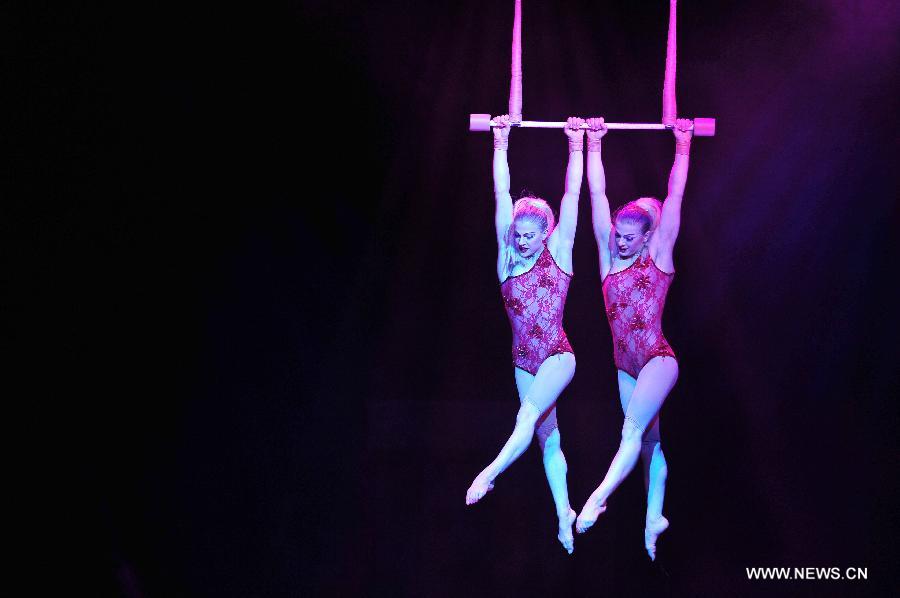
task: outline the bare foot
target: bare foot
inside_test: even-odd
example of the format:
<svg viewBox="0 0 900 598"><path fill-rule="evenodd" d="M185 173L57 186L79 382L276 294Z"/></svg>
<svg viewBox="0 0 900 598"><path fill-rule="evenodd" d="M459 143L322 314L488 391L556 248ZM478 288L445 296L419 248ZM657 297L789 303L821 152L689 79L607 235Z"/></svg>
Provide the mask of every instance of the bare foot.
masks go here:
<svg viewBox="0 0 900 598"><path fill-rule="evenodd" d="M576 512L570 508L568 512L559 518L558 533L558 539L568 554L572 554L574 550L574 537L572 531L572 526L576 519Z"/></svg>
<svg viewBox="0 0 900 598"><path fill-rule="evenodd" d="M476 503L495 487L494 486L493 482L488 479L482 471L475 479L468 490L466 496L466 504L471 505Z"/></svg>
<svg viewBox="0 0 900 598"><path fill-rule="evenodd" d="M601 504L593 495L587 501L577 519L576 526L577 533L585 533L596 521L599 515L606 511L607 507L605 503Z"/></svg>
<svg viewBox="0 0 900 598"><path fill-rule="evenodd" d="M656 551L656 543L658 536L668 528L669 524L668 520L664 516L660 516L659 518L653 521L647 521L645 529L645 547L651 559L655 561Z"/></svg>

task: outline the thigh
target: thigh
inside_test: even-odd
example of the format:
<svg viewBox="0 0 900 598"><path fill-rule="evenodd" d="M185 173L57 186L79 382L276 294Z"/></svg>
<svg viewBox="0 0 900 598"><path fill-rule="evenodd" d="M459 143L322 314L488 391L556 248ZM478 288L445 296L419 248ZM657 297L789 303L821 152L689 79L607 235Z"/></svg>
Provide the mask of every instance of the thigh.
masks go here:
<svg viewBox="0 0 900 598"><path fill-rule="evenodd" d="M536 422L535 431L541 441L542 445L546 438L552 431L558 427L557 416L557 408L555 402L551 407L543 412ZM528 393L536 377L519 368L515 368L515 378L519 396L521 402Z"/></svg>
<svg viewBox="0 0 900 598"><path fill-rule="evenodd" d="M617 370L618 376L618 385L621 405L622 407L623 413L627 412L627 408L634 390L637 381L629 374L621 370Z"/></svg>
<svg viewBox="0 0 900 598"><path fill-rule="evenodd" d="M524 399L526 397L540 410L542 414L555 404L558 397L571 380L575 370L575 357L571 352L549 356L540 366L530 385L525 393L520 393L520 398Z"/></svg>
<svg viewBox="0 0 900 598"><path fill-rule="evenodd" d="M643 367L638 377L626 409L626 416L641 426L644 431L648 432L658 425L657 417L662 404L676 382L678 374L678 363L673 357L654 357Z"/></svg>
<svg viewBox="0 0 900 598"><path fill-rule="evenodd" d="M520 401L527 395L530 388L534 382L535 376L520 368L514 366L514 373L516 385Z"/></svg>
<svg viewBox="0 0 900 598"><path fill-rule="evenodd" d="M618 384L620 397L623 413L627 413L629 404L637 381L629 374L618 369ZM645 428L645 432L643 436L644 440L659 442L660 438L659 423L659 413L652 420L649 427Z"/></svg>

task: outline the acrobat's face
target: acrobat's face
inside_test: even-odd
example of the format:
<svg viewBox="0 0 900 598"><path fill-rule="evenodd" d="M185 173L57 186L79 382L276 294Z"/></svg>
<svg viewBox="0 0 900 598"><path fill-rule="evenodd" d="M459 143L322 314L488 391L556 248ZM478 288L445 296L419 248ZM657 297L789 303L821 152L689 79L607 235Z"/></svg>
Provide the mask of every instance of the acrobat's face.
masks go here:
<svg viewBox="0 0 900 598"><path fill-rule="evenodd" d="M615 235L615 243L618 250L618 254L620 258L625 259L631 257L642 249L644 245L649 239L649 231L645 233L642 229L641 223L630 220L616 220L614 229Z"/></svg>
<svg viewBox="0 0 900 598"><path fill-rule="evenodd" d="M513 243L515 248L521 257L526 258L532 257L535 253L539 252L547 235L547 231L542 229L538 224L524 220L517 220L513 226Z"/></svg>

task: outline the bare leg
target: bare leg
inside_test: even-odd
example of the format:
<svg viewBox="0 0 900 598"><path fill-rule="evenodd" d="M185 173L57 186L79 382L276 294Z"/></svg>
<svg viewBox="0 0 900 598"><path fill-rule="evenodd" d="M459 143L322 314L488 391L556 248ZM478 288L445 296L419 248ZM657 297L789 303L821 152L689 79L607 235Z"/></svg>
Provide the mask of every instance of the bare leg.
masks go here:
<svg viewBox="0 0 900 598"><path fill-rule="evenodd" d="M645 471L645 482L647 489L647 508L644 537L646 550L651 560L655 560L656 552L656 543L658 536L668 528L669 523L662 513L667 475L667 464L661 446L659 431L659 416L657 415L642 439L642 459Z"/></svg>
<svg viewBox="0 0 900 598"><path fill-rule="evenodd" d="M647 508L644 537L646 550L651 559L655 560L657 538L668 527L669 523L662 513L667 475L667 464L661 447L660 424L660 418L658 413L643 436L641 446L641 459L643 466L644 482L647 493ZM628 405L636 383L635 379L625 372L618 370L619 390L623 413L627 413Z"/></svg>
<svg viewBox="0 0 900 598"><path fill-rule="evenodd" d="M558 521L558 539L566 551L571 555L574 550L574 539L572 527L576 518L576 514L570 506L566 481L567 465L560 443L560 435L559 430L556 426L549 432L542 430L543 425L539 424L536 433L543 452L543 461L545 472L555 502Z"/></svg>
<svg viewBox="0 0 900 598"><path fill-rule="evenodd" d="M570 506L566 479L567 469L567 463L561 448L561 438L556 419L556 406L546 411L538 422L535 433L543 454L543 461L545 472L555 504L558 520L558 533L557 538L567 552L572 555L574 549L574 537L572 528L576 518L576 514Z"/></svg>
<svg viewBox="0 0 900 598"><path fill-rule="evenodd" d="M466 495L466 504L471 505L481 499L493 486L494 480L514 461L521 455L528 446L535 431L535 426L542 413L555 403L558 396L571 380L575 369L575 359L571 352L550 357L542 363L529 388L527 395L523 396L513 432L495 459L475 478Z"/></svg>
<svg viewBox="0 0 900 598"><path fill-rule="evenodd" d="M654 421L666 397L677 379L678 367L676 360L670 357L655 357L650 360L640 372L627 407L620 446L603 481L589 498L578 517L576 528L579 533L583 533L595 523L598 515L606 510L606 500L632 470L641 452L641 440L644 432Z"/></svg>
<svg viewBox="0 0 900 598"><path fill-rule="evenodd" d="M536 424L535 434L542 451L545 472L555 504L558 520L558 539L566 551L570 554L574 551L574 538L572 528L576 515L570 506L566 479L567 463L561 447L561 439L558 427L556 405L554 404L541 415ZM518 368L514 371L520 399L527 396L535 376Z"/></svg>

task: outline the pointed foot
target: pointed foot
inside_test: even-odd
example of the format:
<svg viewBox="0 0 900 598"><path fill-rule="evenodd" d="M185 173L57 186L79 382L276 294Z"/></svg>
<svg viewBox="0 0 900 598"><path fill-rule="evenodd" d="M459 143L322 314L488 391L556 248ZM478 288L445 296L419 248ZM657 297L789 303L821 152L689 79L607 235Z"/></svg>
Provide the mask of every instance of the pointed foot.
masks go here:
<svg viewBox="0 0 900 598"><path fill-rule="evenodd" d="M483 474L479 474L475 479L467 491L466 498L466 504L470 505L474 504L483 498L489 491L493 490L494 486L493 482L487 479Z"/></svg>
<svg viewBox="0 0 900 598"><path fill-rule="evenodd" d="M651 521L647 521L645 529L645 547L651 560L655 562L656 554L656 545L658 537L669 527L669 521L663 516Z"/></svg>
<svg viewBox="0 0 900 598"><path fill-rule="evenodd" d="M607 505L592 497L587 502L578 516L576 523L576 531L580 534L584 533L595 524L599 516L607 509Z"/></svg>
<svg viewBox="0 0 900 598"><path fill-rule="evenodd" d="M574 538L572 530L572 527L576 519L576 512L570 508L568 512L559 517L558 539L568 554L572 554L574 551Z"/></svg>

